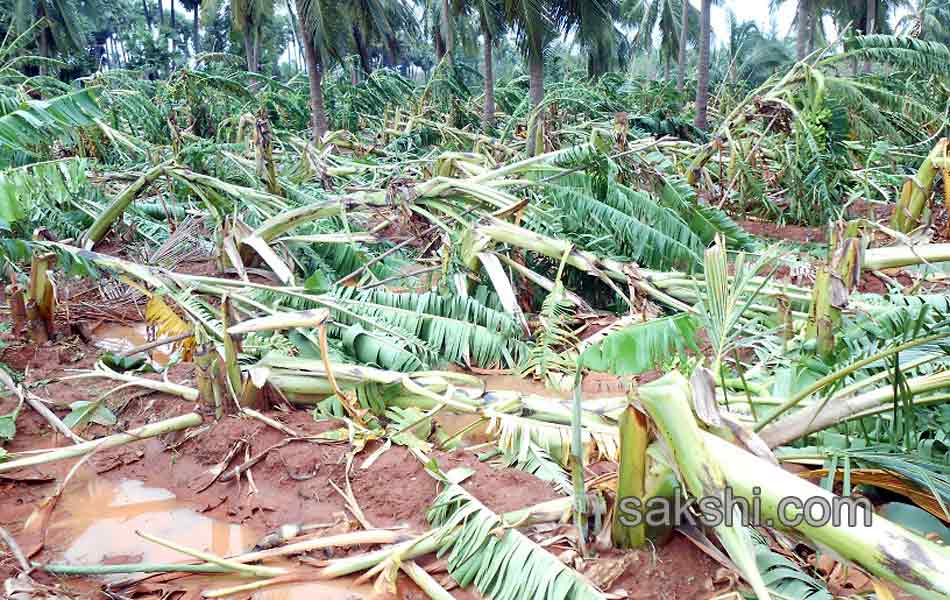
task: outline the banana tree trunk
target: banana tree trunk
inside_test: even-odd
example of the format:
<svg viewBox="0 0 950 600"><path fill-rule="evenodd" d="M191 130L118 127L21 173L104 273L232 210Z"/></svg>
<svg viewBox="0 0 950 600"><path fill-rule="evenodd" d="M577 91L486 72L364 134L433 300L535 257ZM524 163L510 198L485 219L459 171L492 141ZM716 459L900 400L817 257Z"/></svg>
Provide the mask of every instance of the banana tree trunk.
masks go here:
<svg viewBox="0 0 950 600"><path fill-rule="evenodd" d="M928 263L945 262L950 261L950 243L942 243L938 244L927 244L916 246L898 246L870 249L865 251L862 266L863 270L879 270L916 265Z"/></svg>
<svg viewBox="0 0 950 600"><path fill-rule="evenodd" d="M860 504L850 504L851 516L846 508L840 513L845 517L854 517L854 521L835 526L829 525L815 526L803 520L793 527L787 526L823 548L827 548L879 578L895 584L919 598L930 600L950 598L950 550L912 533L875 514L868 515ZM832 507L841 505L840 498L816 485L710 434L705 434L704 441L711 454L715 455L724 474L736 497L759 502L761 519L770 519L775 523L798 520L785 500L783 506L785 514L780 517L779 505L788 497ZM868 526L865 517L871 518Z"/></svg>
<svg viewBox="0 0 950 600"><path fill-rule="evenodd" d="M632 405L628 405L622 414L619 422L620 438L620 456L616 497L618 502L631 497L643 503L645 495L647 464L647 448L649 441L649 423L646 415ZM643 545L646 539L646 524L627 525L624 521L620 510L615 510L612 525L611 536L614 546L622 548L637 548Z"/></svg>
<svg viewBox="0 0 950 600"><path fill-rule="evenodd" d="M922 163L915 176L905 182L901 194L894 211L891 224L894 229L906 233L911 231L919 225L921 220L921 215L930 197L934 181L938 172L938 162L942 163L947 156L950 149L950 138L942 138Z"/></svg>
<svg viewBox="0 0 950 600"><path fill-rule="evenodd" d="M144 188L152 184L165 170L167 165L163 163L152 167L149 171L144 173L121 192L104 212L98 216L85 235L85 245L87 249L91 247L102 238L124 211Z"/></svg>
<svg viewBox="0 0 950 600"><path fill-rule="evenodd" d="M785 445L805 436L857 417L862 416L880 406L894 403L894 386L885 386L851 397L832 397L831 401L825 403L821 400L765 427L760 433L760 437L771 447ZM907 389L914 395L936 391L950 386L950 372L945 371L936 373L914 377L907 380Z"/></svg>

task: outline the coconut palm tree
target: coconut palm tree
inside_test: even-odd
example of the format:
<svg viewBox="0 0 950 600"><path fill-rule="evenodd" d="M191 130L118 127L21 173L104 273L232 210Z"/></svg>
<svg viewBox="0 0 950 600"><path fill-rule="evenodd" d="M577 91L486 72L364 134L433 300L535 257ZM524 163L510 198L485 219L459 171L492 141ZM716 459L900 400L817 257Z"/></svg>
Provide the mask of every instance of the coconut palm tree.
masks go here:
<svg viewBox="0 0 950 600"><path fill-rule="evenodd" d="M310 93L312 136L315 142L320 140L328 128L323 92L323 75L330 58L344 56L347 52L349 38L352 34L346 23L347 14L339 3L332 0L295 0L295 4L304 51L304 56L308 73Z"/></svg>
<svg viewBox="0 0 950 600"><path fill-rule="evenodd" d="M875 34L891 34L890 20L897 10L908 7L906 0L840 0L830 7L839 29L850 26L856 31L864 35ZM870 62L866 61L864 65L864 72L870 72Z"/></svg>
<svg viewBox="0 0 950 600"><path fill-rule="evenodd" d="M388 25L383 31L378 31L379 37L378 41L381 46L384 62L388 67L394 67L400 62L403 51L400 40L410 40L418 38L420 31L418 19L409 0L385 0L382 5Z"/></svg>
<svg viewBox="0 0 950 600"><path fill-rule="evenodd" d="M711 0L702 0L699 67L696 97L696 108L695 125L704 131L707 127L707 114L709 91L710 39L711 35Z"/></svg>
<svg viewBox="0 0 950 600"><path fill-rule="evenodd" d="M654 35L659 35L659 59L664 65L664 79L671 79L671 65L673 60L678 58L678 52L682 35L682 16L684 0L623 0L620 9L621 21L637 30L632 43L635 49L649 51L652 47ZM699 30L699 18L696 9L688 6L688 17L687 42L698 40Z"/></svg>
<svg viewBox="0 0 950 600"><path fill-rule="evenodd" d="M201 4L201 0L181 0L182 5L187 11L191 11L193 16L192 29L192 43L195 56L200 53L200 24L199 11Z"/></svg>
<svg viewBox="0 0 950 600"><path fill-rule="evenodd" d="M794 0L797 4L796 14L794 24L797 33L796 38L796 55L798 60L801 60L809 53L815 50L817 40L825 38L822 26L822 17L826 14L835 14L842 0ZM775 10L787 0L770 0L770 9Z"/></svg>
<svg viewBox="0 0 950 600"><path fill-rule="evenodd" d="M265 21L273 15L273 0L230 0L231 16L231 26L234 31L239 32L243 35L247 68L251 72L258 72L263 38L263 29ZM219 11L222 0L202 0L202 11L206 22L212 21Z"/></svg>
<svg viewBox="0 0 950 600"><path fill-rule="evenodd" d="M910 35L926 40L950 44L950 0L914 0L910 5L910 11L898 21L897 30L903 34Z"/></svg>
<svg viewBox="0 0 950 600"><path fill-rule="evenodd" d="M40 56L47 58L61 52L78 51L86 46L86 33L83 29L78 13L78 8L75 0L18 0L14 5L13 24L14 30L18 33L26 32L39 20L44 19L44 24L34 30ZM39 63L40 74L46 74L46 63Z"/></svg>
<svg viewBox="0 0 950 600"><path fill-rule="evenodd" d="M493 52L495 44L505 34L506 28L502 0L459 0L457 7L459 12L477 20L478 26L482 39L484 78L484 94L482 122L483 129L487 130L493 125L495 113L494 82L494 59Z"/></svg>
<svg viewBox="0 0 950 600"><path fill-rule="evenodd" d="M366 44L360 59L365 69L370 67L368 44L378 40L386 44L391 50L397 47L396 38L399 24L404 26L410 22L411 9L401 0L361 0L350 4L334 0L294 0L308 74L310 93L312 138L317 141L325 134L328 128L323 92L323 76L331 60L340 60L354 49L361 54L354 32L354 27L364 27L362 41Z"/></svg>
<svg viewBox="0 0 950 600"><path fill-rule="evenodd" d="M529 99L532 107L539 107L543 99L544 93L543 81L544 73L544 50L556 34L556 23L553 13L553 3L542 0L504 0L504 7L506 18L514 27L518 35L519 44L528 64L529 78ZM535 150L535 135L531 130L528 136L528 153L533 154Z"/></svg>
<svg viewBox="0 0 950 600"><path fill-rule="evenodd" d="M620 18L619 5L615 2L605 2L599 7L581 2L578 5L579 11L574 19L577 29L577 40L582 48L588 54L588 77L593 78L605 73L617 64L625 62L625 57L617 50L626 47L626 38L616 25Z"/></svg>
<svg viewBox="0 0 950 600"><path fill-rule="evenodd" d="M602 32L602 24L607 15L614 14L613 0L503 0L503 8L506 19L516 31L522 52L528 64L529 80L529 98L533 111L538 111L544 97L544 51L558 33L576 30L580 38L584 38L594 32ZM528 132L527 150L530 155L536 152L536 130L541 118L537 113Z"/></svg>
<svg viewBox="0 0 950 600"><path fill-rule="evenodd" d="M786 66L793 58L784 42L772 34L763 34L754 21L739 22L734 13L730 9L727 13L729 18L729 26L720 55L723 79L736 86L741 80L753 88L760 85L781 67Z"/></svg>
<svg viewBox="0 0 950 600"><path fill-rule="evenodd" d="M698 20L698 13L688 0L682 0L680 12L681 18L679 36L679 40L677 82L677 88L681 93L685 87L686 69L686 60L687 48L689 39L690 24L692 20L694 29Z"/></svg>
<svg viewBox="0 0 950 600"><path fill-rule="evenodd" d="M737 81L742 53L748 54L750 50L755 48L765 41L755 22L751 21L746 21L739 23L734 12L730 9L727 14L729 18L729 27L724 48L726 58L728 62L726 70L729 83L734 85Z"/></svg>

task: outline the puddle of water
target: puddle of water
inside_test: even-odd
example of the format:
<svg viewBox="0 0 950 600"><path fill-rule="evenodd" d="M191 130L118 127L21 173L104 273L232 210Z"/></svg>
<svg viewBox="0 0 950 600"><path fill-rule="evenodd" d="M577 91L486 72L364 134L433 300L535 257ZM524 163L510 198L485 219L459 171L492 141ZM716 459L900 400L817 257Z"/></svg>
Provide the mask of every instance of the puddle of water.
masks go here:
<svg viewBox="0 0 950 600"><path fill-rule="evenodd" d="M87 564L142 562L178 562L188 558L180 553L147 541L135 534L137 530L189 547L225 556L248 550L260 538L260 533L245 527L210 518L195 511L166 489L146 486L143 482L134 480L115 482L94 478L70 487L60 500L49 530L51 546L63 549L52 562L72 564ZM368 597L372 591L372 586L356 586L346 578L334 581L292 584L256 592L252 597L258 600L310 600L314 598L333 600L347 600ZM181 589L198 590L233 586L248 581L226 575L216 576L193 576L181 580ZM106 581L124 579L127 575L111 575L100 578ZM280 566L294 566L289 561Z"/></svg>
<svg viewBox="0 0 950 600"><path fill-rule="evenodd" d="M105 322L95 327L90 335L95 339L94 345L98 348L108 351L118 353L124 352L153 341L148 332L148 325L144 322L131 325L109 322ZM158 365L162 366L167 365L174 350L173 344L166 344L147 351L149 358Z"/></svg>
<svg viewBox="0 0 950 600"><path fill-rule="evenodd" d="M173 493L165 489L148 487L139 481L127 480L117 483L94 479L81 484L80 489L70 489L61 499L55 515L62 516L53 521L50 531L59 539L67 539L61 561L72 564L93 564L105 562L176 562L184 559L182 554L144 540L134 533L138 530L191 547L224 555L240 552L256 542L256 534L240 526L205 517L179 502Z"/></svg>

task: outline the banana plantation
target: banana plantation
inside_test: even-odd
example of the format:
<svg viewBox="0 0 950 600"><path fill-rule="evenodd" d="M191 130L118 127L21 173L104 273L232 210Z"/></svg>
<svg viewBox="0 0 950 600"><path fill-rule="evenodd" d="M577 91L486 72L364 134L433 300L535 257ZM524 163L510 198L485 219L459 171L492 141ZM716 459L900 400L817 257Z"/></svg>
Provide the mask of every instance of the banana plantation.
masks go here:
<svg viewBox="0 0 950 600"><path fill-rule="evenodd" d="M944 1L775 2L771 28L731 13L743 3L671 0L381 0L211 1L127 2L123 0L0 2L0 575L5 599L235 598L881 600L950 598L950 5Z"/></svg>

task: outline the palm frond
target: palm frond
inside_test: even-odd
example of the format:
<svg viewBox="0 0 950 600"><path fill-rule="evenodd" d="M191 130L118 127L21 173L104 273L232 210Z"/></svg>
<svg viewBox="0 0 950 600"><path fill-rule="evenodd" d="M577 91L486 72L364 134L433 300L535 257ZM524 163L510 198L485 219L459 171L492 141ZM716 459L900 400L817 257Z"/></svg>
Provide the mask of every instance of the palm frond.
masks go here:
<svg viewBox="0 0 950 600"><path fill-rule="evenodd" d="M950 61L950 47L939 42L927 41L914 37L877 34L878 35L856 36L845 40L845 53L834 59L841 60L855 58L868 60L905 67L914 71L938 75L945 72Z"/></svg>
<svg viewBox="0 0 950 600"><path fill-rule="evenodd" d="M439 540L439 556L446 556L449 572L461 587L473 586L483 595L491 599L514 598L532 598L538 600L573 600L600 599L604 596L582 576L516 530L508 528L501 518L487 508L458 485L450 484L436 499L426 516L434 527L443 527L445 532Z"/></svg>

